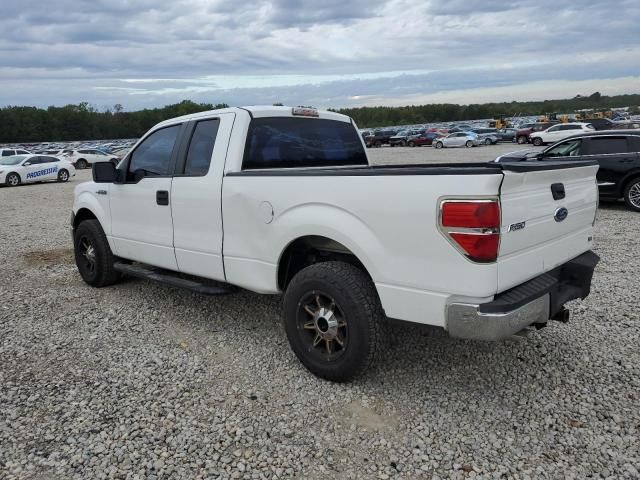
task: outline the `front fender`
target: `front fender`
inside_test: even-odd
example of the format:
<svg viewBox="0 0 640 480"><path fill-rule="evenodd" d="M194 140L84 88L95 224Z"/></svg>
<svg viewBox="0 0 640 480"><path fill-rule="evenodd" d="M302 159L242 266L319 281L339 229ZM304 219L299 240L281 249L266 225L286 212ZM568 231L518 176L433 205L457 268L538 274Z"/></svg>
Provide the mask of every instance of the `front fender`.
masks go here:
<svg viewBox="0 0 640 480"><path fill-rule="evenodd" d="M98 199L96 194L92 191L86 190L81 190L76 192L73 208L73 212L76 217L81 210L85 209L92 213L98 220L107 236L111 236L111 218L108 209L108 199ZM84 186L80 185L77 188Z"/></svg>

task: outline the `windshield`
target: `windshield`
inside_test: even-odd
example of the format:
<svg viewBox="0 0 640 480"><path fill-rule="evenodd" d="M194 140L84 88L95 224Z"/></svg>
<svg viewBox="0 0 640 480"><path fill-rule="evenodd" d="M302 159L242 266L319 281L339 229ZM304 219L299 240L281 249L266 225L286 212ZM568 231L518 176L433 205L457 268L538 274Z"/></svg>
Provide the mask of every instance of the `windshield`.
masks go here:
<svg viewBox="0 0 640 480"><path fill-rule="evenodd" d="M26 158L25 156L9 156L11 157L6 157L0 160L0 165L16 165Z"/></svg>
<svg viewBox="0 0 640 480"><path fill-rule="evenodd" d="M399 131L395 136L404 136L409 135L410 132L406 130L401 130L403 131Z"/></svg>

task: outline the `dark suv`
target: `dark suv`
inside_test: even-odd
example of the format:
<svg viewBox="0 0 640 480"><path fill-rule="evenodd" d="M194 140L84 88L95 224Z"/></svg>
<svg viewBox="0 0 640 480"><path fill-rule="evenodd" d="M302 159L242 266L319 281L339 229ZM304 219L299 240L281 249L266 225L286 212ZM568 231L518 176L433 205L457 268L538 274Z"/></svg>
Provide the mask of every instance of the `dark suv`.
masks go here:
<svg viewBox="0 0 640 480"><path fill-rule="evenodd" d="M496 162L560 160L596 160L600 166L597 175L600 197L604 199L616 200L622 198L630 209L640 212L640 130L610 130L598 132L579 134L560 141L542 150L525 150L509 153L497 158Z"/></svg>
<svg viewBox="0 0 640 480"><path fill-rule="evenodd" d="M383 145L389 145L391 137L397 134L397 130L390 130L386 129L384 130L378 130L373 132L373 135L370 135L365 138L365 143L367 147L380 147Z"/></svg>

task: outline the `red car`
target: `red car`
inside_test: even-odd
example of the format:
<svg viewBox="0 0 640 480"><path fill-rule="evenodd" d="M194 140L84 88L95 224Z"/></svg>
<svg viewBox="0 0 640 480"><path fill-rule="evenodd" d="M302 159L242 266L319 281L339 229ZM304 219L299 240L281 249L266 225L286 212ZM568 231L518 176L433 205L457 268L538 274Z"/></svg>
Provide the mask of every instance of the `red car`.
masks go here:
<svg viewBox="0 0 640 480"><path fill-rule="evenodd" d="M525 126L517 131L515 135L515 141L519 144L525 144L530 142L530 136L532 133L541 131L546 129L558 123L558 121L551 121L547 122L539 122L525 125Z"/></svg>
<svg viewBox="0 0 640 480"><path fill-rule="evenodd" d="M427 132L421 134L409 137L407 141L407 145L411 147L422 146L426 145L428 146L432 145L433 141L437 138L444 136L439 133L435 132Z"/></svg>

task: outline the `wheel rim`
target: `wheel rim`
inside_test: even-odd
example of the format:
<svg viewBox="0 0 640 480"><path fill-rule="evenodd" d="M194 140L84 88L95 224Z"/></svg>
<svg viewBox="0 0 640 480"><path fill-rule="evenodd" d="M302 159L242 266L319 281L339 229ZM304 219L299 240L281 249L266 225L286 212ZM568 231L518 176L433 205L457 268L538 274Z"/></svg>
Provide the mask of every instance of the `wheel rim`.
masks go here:
<svg viewBox="0 0 640 480"><path fill-rule="evenodd" d="M86 236L82 236L79 240L78 245L78 257L84 269L91 275L95 274L96 266L96 255L95 248L90 241Z"/></svg>
<svg viewBox="0 0 640 480"><path fill-rule="evenodd" d="M10 185L13 186L17 186L19 182L18 177L15 175L10 175L9 180L8 180Z"/></svg>
<svg viewBox="0 0 640 480"><path fill-rule="evenodd" d="M66 171L62 171L60 174L60 178L63 182L68 180L68 175Z"/></svg>
<svg viewBox="0 0 640 480"><path fill-rule="evenodd" d="M640 208L640 182L636 183L630 187L628 195L629 199L629 201L634 207L639 208Z"/></svg>
<svg viewBox="0 0 640 480"><path fill-rule="evenodd" d="M310 354L326 361L334 361L341 357L346 351L349 341L347 322L342 311L332 297L321 291L312 291L303 297L298 305L297 316L298 331L305 347Z"/></svg>

